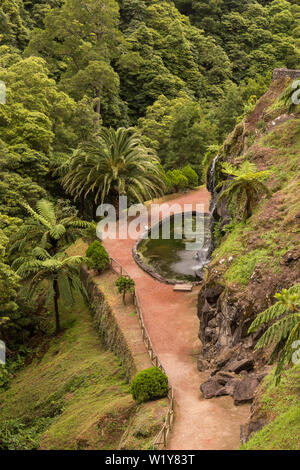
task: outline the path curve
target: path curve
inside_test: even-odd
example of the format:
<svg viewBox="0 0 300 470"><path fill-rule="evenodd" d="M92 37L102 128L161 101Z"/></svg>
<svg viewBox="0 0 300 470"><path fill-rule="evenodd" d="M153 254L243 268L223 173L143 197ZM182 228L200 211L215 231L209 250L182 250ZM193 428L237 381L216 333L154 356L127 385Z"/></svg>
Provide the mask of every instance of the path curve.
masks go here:
<svg viewBox="0 0 300 470"><path fill-rule="evenodd" d="M106 239L103 244L111 256L123 265L135 282L146 326L154 348L167 374L175 395L175 420L173 430L169 436L168 449L173 450L231 450L238 449L240 440L240 425L246 422L249 414L249 405L234 407L232 397L224 397L208 400L203 399L199 386L207 377L207 373L198 373L197 368L197 356L200 351L201 344L197 336L199 328L199 321L197 317L197 295L199 288L194 288L192 293L173 292L173 286L163 284L157 281L141 269L135 262L132 256L132 249L136 241L131 239L114 240ZM183 211L183 204L192 204L195 211L197 204L203 204L204 213L209 211L210 194L206 189L202 188L184 195L168 200L167 205L178 204L178 210Z"/></svg>

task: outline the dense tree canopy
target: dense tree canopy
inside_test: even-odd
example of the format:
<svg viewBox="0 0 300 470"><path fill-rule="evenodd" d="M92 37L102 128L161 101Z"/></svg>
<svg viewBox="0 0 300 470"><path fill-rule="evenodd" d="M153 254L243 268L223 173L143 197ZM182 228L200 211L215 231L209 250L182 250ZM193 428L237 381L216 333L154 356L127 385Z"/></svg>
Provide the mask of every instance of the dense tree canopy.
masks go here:
<svg viewBox="0 0 300 470"><path fill-rule="evenodd" d="M41 236L64 224L73 224L76 212L92 217L92 205L103 200L114 202L118 194L128 194L132 201L143 200L166 191L172 192L202 184L205 179L204 171L213 149L222 143L227 134L268 87L274 67L298 68L299 64L300 38L300 1L173 0L2 0L0 7L0 81L6 85L6 104L0 104L0 284L2 295L0 315L1 337L24 339L36 332L38 322L34 307L18 295L22 282L11 267L14 255L10 249L13 241L23 237L22 249L28 256L39 241L30 235L34 232ZM123 153L113 139L123 133L133 135L138 144L134 150L130 148ZM50 257L57 256L56 250L63 250L69 239L63 235L53 249L53 237L45 235L47 242L43 247ZM43 224L37 220L42 199L47 201L51 222ZM66 190L72 202L67 202Z"/></svg>

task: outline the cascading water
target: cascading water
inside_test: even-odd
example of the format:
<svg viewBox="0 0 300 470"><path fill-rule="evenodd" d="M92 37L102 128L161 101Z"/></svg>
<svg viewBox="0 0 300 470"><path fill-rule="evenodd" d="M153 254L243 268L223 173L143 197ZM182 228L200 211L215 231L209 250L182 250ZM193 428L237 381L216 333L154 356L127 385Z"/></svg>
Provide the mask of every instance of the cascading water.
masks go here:
<svg viewBox="0 0 300 470"><path fill-rule="evenodd" d="M151 274L155 276L159 275L161 279L170 282L177 282L198 281L203 279L203 271L205 266L209 264L214 247L213 233L214 229L214 215L217 203L217 194L215 190L215 179L216 166L219 156L216 156L213 161L208 171L207 180L207 188L211 192L212 196L209 213L203 214L204 234L204 242L202 247L191 251L186 249L186 242L192 243L195 236L194 232L190 233L184 227L184 238L174 236L178 228L173 217L171 219L171 238L166 239L162 236L162 232L161 228L163 221L159 223L159 237L151 238L151 232L154 227L148 231L148 238L140 240L134 248L134 254L136 262L144 269ZM181 220L180 225L181 232L183 222Z"/></svg>
<svg viewBox="0 0 300 470"><path fill-rule="evenodd" d="M218 154L213 160L212 164L209 168L207 176L207 188L210 192L212 196L210 206L210 213L213 218L216 207L217 195L215 189L215 174L216 166L219 156Z"/></svg>
<svg viewBox="0 0 300 470"><path fill-rule="evenodd" d="M216 166L219 158L218 154L213 160L208 170L207 177L207 188L211 194L211 199L209 211L210 215L210 223L211 241L210 250L208 255L209 259L215 247L214 238L214 228L216 217L217 199L218 195L215 188L216 186Z"/></svg>

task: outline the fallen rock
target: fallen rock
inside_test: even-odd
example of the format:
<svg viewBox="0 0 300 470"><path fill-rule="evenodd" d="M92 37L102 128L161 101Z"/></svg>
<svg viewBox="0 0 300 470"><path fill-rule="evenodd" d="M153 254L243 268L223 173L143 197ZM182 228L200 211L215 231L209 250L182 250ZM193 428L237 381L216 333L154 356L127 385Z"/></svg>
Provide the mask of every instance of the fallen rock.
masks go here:
<svg viewBox="0 0 300 470"><path fill-rule="evenodd" d="M222 369L229 361L229 360L233 359L234 349L232 348L228 349L225 349L221 354L220 353L216 362L216 369Z"/></svg>
<svg viewBox="0 0 300 470"><path fill-rule="evenodd" d="M255 391L259 384L258 378L254 375L249 375L245 377L240 381L237 381L234 386L233 397L235 405L240 405L246 403L251 403L254 398Z"/></svg>
<svg viewBox="0 0 300 470"><path fill-rule="evenodd" d="M209 379L209 380L201 384L200 389L204 397L204 398L209 399L215 397L218 392L224 387L215 380L213 379Z"/></svg>
<svg viewBox="0 0 300 470"><path fill-rule="evenodd" d="M242 371L249 371L253 370L254 366L254 362L253 358L245 358L247 359L237 360L231 361L226 364L226 370L233 372L237 374L241 372Z"/></svg>
<svg viewBox="0 0 300 470"><path fill-rule="evenodd" d="M234 379L237 379L237 377L234 373L230 372L223 371L218 371L214 378L220 385L225 385L230 381Z"/></svg>

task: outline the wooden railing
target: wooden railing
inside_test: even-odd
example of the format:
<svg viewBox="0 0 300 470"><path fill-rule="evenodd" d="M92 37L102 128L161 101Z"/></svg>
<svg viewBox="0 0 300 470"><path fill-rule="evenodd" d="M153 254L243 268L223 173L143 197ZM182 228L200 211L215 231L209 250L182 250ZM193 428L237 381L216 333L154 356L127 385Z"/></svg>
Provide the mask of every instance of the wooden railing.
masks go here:
<svg viewBox="0 0 300 470"><path fill-rule="evenodd" d="M162 428L156 437L153 443L153 451L167 446L167 441L168 435L172 428L174 416L174 394L173 389L174 388L170 387L168 393L169 406L163 427ZM148 332L145 326L144 321L143 315L138 296L136 289L134 291L134 303L137 310L140 326L141 328L143 341L148 352L151 361L153 365L161 369L162 372L166 373L165 369L161 363L159 358L154 349ZM112 269L118 274L126 277L130 277L130 276L123 266L117 261L110 257L110 264Z"/></svg>

